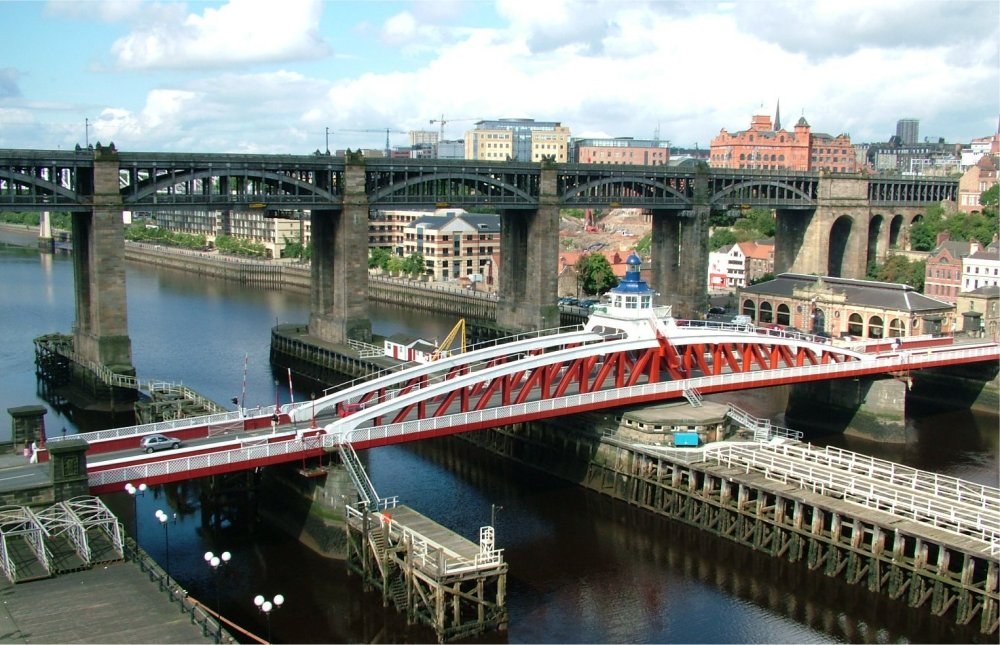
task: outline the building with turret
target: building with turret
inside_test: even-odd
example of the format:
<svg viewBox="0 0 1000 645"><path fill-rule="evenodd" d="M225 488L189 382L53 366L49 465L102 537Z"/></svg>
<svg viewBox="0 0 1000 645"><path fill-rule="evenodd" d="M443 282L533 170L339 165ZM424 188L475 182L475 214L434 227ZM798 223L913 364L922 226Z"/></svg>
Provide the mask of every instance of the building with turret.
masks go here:
<svg viewBox="0 0 1000 645"><path fill-rule="evenodd" d="M715 168L759 170L826 171L838 173L855 173L858 169L855 153L849 136L845 134L834 136L822 133L814 133L804 117L800 117L791 131L784 129L780 123L780 114L776 112L774 122L769 115L761 114L753 115L749 129L732 133L723 128L711 142L709 164Z"/></svg>

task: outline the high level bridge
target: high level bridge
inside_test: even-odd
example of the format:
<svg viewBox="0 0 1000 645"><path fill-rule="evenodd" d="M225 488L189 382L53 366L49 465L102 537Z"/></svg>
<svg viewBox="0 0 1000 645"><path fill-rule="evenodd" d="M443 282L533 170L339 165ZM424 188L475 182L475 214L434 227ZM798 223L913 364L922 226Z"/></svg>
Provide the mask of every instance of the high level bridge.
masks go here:
<svg viewBox="0 0 1000 645"><path fill-rule="evenodd" d="M470 161L364 159L360 157L123 152L111 146L78 151L0 150L0 210L70 211L73 215L74 260L78 286L75 350L86 359L127 374L132 368L125 310L122 211L265 209L309 209L313 244L309 334L324 341L370 340L365 273L370 208L432 208L446 205L495 208L502 219L500 247L504 258L499 275L498 324L510 330L546 329L558 324L556 303L559 209L632 207L646 209L652 217L652 286L660 293L669 294L677 313L691 318L704 304L707 274L708 215L750 207L773 208L777 213L775 271L860 278L871 261L884 258L890 248L905 247L909 229L928 205L957 199L957 181L951 179L712 169L704 164L696 168L551 164Z"/></svg>

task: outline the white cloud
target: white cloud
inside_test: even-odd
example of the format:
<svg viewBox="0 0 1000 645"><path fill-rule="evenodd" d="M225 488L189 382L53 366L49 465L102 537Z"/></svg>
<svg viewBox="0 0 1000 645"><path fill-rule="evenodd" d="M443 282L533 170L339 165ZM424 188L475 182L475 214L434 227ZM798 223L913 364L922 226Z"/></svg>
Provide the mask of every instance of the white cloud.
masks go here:
<svg viewBox="0 0 1000 645"><path fill-rule="evenodd" d="M231 0L217 9L206 6L200 14L184 14L178 6L167 7L160 11L154 11L157 20L147 20L133 32L115 42L111 47L116 64L120 69L212 69L241 63L272 62L318 58L329 54L329 48L317 29L322 6L319 0L285 0L278 5L268 0Z"/></svg>
<svg viewBox="0 0 1000 645"><path fill-rule="evenodd" d="M445 116L445 137L460 138L476 119L522 117L563 122L577 136L660 136L678 146L707 146L720 129L745 130L753 113L771 113L780 99L784 126L790 126L803 114L817 132L849 133L854 141L885 141L904 116L921 119L921 134L960 142L995 131L1000 81L1000 5L994 2L892 0L876 3L782 0L748 2L577 0L500 0L495 6L465 2L389 4L285 2L277 12L273 4L236 0L191 12L182 5L144 4L133 33L114 42L120 66L137 68L185 68L184 75L145 74L144 102L116 92L104 125L118 130L116 145L125 148L304 153L323 147L326 127L331 129L330 147L383 147L385 130L438 129L428 121ZM347 56L314 62L328 42L337 44ZM201 70L225 64L233 73L205 75ZM252 63L257 74L240 73L238 63ZM29 96L6 100L5 106L30 103ZM266 62L292 57L277 70ZM402 145L407 138L393 134L392 143Z"/></svg>

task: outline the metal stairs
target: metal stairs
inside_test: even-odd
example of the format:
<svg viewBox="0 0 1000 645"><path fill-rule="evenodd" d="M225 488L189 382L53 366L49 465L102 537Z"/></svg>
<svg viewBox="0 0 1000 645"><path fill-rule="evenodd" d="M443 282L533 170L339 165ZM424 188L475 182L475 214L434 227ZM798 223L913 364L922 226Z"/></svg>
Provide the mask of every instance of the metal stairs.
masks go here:
<svg viewBox="0 0 1000 645"><path fill-rule="evenodd" d="M338 448L343 462L353 482L362 502L366 503L369 509L378 509L379 505L380 499L365 471L357 455L352 446L348 443L341 443Z"/></svg>
<svg viewBox="0 0 1000 645"><path fill-rule="evenodd" d="M703 401L703 397L695 388L683 389L683 395L692 407L702 407Z"/></svg>

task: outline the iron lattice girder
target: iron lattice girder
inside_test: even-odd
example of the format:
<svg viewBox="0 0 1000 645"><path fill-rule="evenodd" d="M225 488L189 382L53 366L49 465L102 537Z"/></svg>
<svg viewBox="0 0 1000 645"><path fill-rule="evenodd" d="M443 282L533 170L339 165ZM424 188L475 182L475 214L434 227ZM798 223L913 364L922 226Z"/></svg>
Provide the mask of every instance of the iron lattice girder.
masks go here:
<svg viewBox="0 0 1000 645"><path fill-rule="evenodd" d="M344 158L310 155L261 155L117 152L112 157L118 161L122 203L134 209L188 208L193 209L217 209L258 202L274 207L332 209L342 207L347 167ZM536 163L500 163L469 160L395 160L365 159L365 189L371 206L489 204L508 209L538 208L542 168ZM695 171L685 168L559 164L555 166L557 199L565 207L617 205L685 210L695 204ZM47 210L57 206L65 210L86 210L92 205L95 152L0 150L0 203L26 209ZM811 172L719 169L704 167L706 202L714 209L726 209L738 205L766 208L815 208L820 195L820 174ZM952 178L874 176L866 178L869 203L918 206L957 198L958 182Z"/></svg>
<svg viewBox="0 0 1000 645"><path fill-rule="evenodd" d="M484 370L475 370L470 363L452 365L436 378L423 374L407 382L390 397L384 389L368 392L361 400L371 402L387 401L406 395L409 399L371 419L373 425L391 424L485 410L492 407L515 405L536 401L673 380L821 365L857 360L856 356L832 345L782 342L764 336L753 340L729 338L716 341L671 342L661 336L654 344L623 341L597 343L586 346L588 355L568 355L562 350L529 353L530 362L518 370L516 358L499 357L490 360L486 367L495 368L506 366L513 369L499 370L493 376ZM421 391L432 386L436 388L422 397ZM454 388L446 387L450 381L456 381Z"/></svg>

